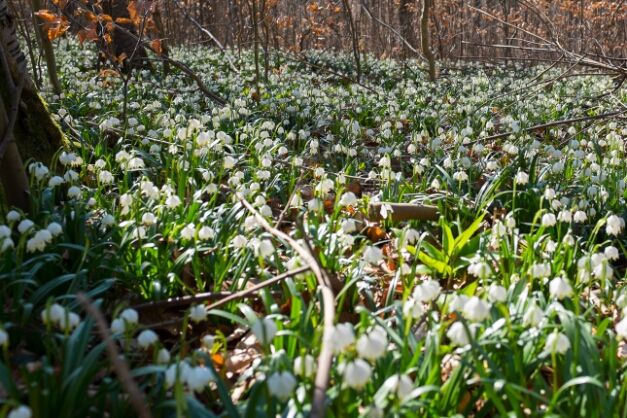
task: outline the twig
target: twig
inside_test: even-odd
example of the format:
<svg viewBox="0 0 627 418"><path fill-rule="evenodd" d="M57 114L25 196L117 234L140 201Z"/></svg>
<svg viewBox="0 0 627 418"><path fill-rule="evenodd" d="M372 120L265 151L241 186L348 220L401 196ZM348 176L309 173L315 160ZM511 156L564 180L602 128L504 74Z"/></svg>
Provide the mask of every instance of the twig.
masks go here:
<svg viewBox="0 0 627 418"><path fill-rule="evenodd" d="M558 121L540 125L536 125L532 127L526 128L521 131L527 132L565 124L575 123L585 121L612 117L627 113L627 109L623 111L613 112L599 115ZM474 143L480 141L487 141L501 138L506 137L510 135L514 135L514 132L508 132L500 134L494 135L478 139L471 142Z"/></svg>
<svg viewBox="0 0 627 418"><path fill-rule="evenodd" d="M184 7L180 4L179 0L174 0L174 4L180 9L184 16L188 19L200 30L211 38L211 39L216 45L223 53L225 58L235 73L240 74L239 70L237 68L233 63L228 54L225 48L213 34L209 30L204 27L195 19L190 15Z"/></svg>
<svg viewBox="0 0 627 418"><path fill-rule="evenodd" d="M275 223L275 227L280 227L280 226L288 212L292 200L296 194L298 190L298 187L297 187L303 178L305 173L305 170L301 170L300 176L299 177L295 183L295 186L287 201L287 202L283 210L280 214L276 222Z"/></svg>
<svg viewBox="0 0 627 418"><path fill-rule="evenodd" d="M297 242L293 238L271 226L253 207L241 194L233 191L238 200L253 214L256 220L267 232L289 244L309 267L316 278L322 294L322 305L324 320L323 340L321 349L318 360L318 368L314 382L314 393L310 417L317 418L323 417L325 413L326 396L326 392L328 385L333 354L329 346L326 342L330 340L332 331L334 324L335 309L334 308L335 302L331 284L331 280L327 272L322 268L309 251L304 248Z"/></svg>
<svg viewBox="0 0 627 418"><path fill-rule="evenodd" d="M389 206L392 210L388 214L388 219L395 221L420 220L437 221L439 218L439 211L438 207L432 206L408 203L379 202L369 203L367 215L368 220L372 222L380 221L384 219L380 212L383 205Z"/></svg>
<svg viewBox="0 0 627 418"><path fill-rule="evenodd" d="M76 298L83 307L88 315L90 315L94 320L101 337L104 342L111 361L112 366L119 378L122 385L128 394L131 402L139 417L144 418L151 418L152 416L148 408L136 383L133 379L126 363L120 358L119 353L110 335L108 326L105 319L99 310L83 292L76 294Z"/></svg>
<svg viewBox="0 0 627 418"><path fill-rule="evenodd" d="M223 292L201 293L195 295L171 298L164 301L144 303L132 307L136 310L153 309L176 306L183 305L190 305L195 302L220 299L215 303L208 306L212 309L218 308L234 300L245 298L263 288L279 282L285 279L305 272L309 270L309 266L304 266L287 272L264 281L249 288L235 292Z"/></svg>

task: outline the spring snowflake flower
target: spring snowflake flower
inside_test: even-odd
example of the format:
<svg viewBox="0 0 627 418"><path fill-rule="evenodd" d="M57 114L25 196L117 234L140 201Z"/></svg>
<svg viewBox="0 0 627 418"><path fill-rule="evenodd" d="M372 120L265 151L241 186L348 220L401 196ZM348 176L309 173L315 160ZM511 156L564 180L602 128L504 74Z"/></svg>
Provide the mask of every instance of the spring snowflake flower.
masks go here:
<svg viewBox="0 0 627 418"><path fill-rule="evenodd" d="M0 328L0 346L4 346L4 347L8 346L9 342L9 337L8 333L4 330Z"/></svg>
<svg viewBox="0 0 627 418"><path fill-rule="evenodd" d="M114 177L109 171L103 170L98 174L98 177L99 181L103 184L110 184L114 181Z"/></svg>
<svg viewBox="0 0 627 418"><path fill-rule="evenodd" d="M405 318L409 318L416 319L420 318L423 315L424 311L423 303L413 298L409 298L403 305L403 314Z"/></svg>
<svg viewBox="0 0 627 418"><path fill-rule="evenodd" d="M383 383L383 387L389 390L390 393L395 395L402 401L410 395L414 387L414 383L409 376L396 374L390 377Z"/></svg>
<svg viewBox="0 0 627 418"><path fill-rule="evenodd" d="M418 300L424 302L428 302L434 299L439 293L441 288L438 282L430 278L430 279L416 286L413 293L413 297Z"/></svg>
<svg viewBox="0 0 627 418"><path fill-rule="evenodd" d="M333 352L337 354L341 352L349 346L353 344L355 340L355 335L353 329L351 325L347 323L339 324L332 327L330 331L326 335L325 344L328 344Z"/></svg>
<svg viewBox="0 0 627 418"><path fill-rule="evenodd" d="M485 302L476 296L473 296L464 306L462 312L464 316L473 322L481 322L489 317L490 309L491 305Z"/></svg>
<svg viewBox="0 0 627 418"><path fill-rule="evenodd" d="M526 173L521 171L520 173L519 171L515 177L515 180L517 184L524 185L528 183L529 179L529 175Z"/></svg>
<svg viewBox="0 0 627 418"><path fill-rule="evenodd" d="M533 302L530 307L526 311L523 316L523 325L535 327L538 326L544 317L544 313L543 310L536 306Z"/></svg>
<svg viewBox="0 0 627 418"><path fill-rule="evenodd" d="M57 236L61 234L63 232L63 228L62 227L59 223L53 222L52 222L48 225L47 229L49 233L53 236Z"/></svg>
<svg viewBox="0 0 627 418"><path fill-rule="evenodd" d="M543 215L541 221L541 225L544 227L551 227L555 225L556 223L556 217L553 213L548 213Z"/></svg>
<svg viewBox="0 0 627 418"><path fill-rule="evenodd" d="M151 212L147 212L142 215L142 223L148 225L154 224L157 220L156 216L152 213Z"/></svg>
<svg viewBox="0 0 627 418"><path fill-rule="evenodd" d="M341 206L352 206L358 202L358 198L356 196L353 192L347 192L342 195L342 196L339 202L340 207Z"/></svg>
<svg viewBox="0 0 627 418"><path fill-rule="evenodd" d="M470 339L474 337L477 329L473 327L469 327L470 334L462 322L457 321L451 325L446 335L450 339L452 343L458 346L464 346L470 343Z"/></svg>
<svg viewBox="0 0 627 418"><path fill-rule="evenodd" d="M209 334L204 336L203 335L202 342L204 346L205 346L208 351L211 351L213 347L215 340L215 336Z"/></svg>
<svg viewBox="0 0 627 418"><path fill-rule="evenodd" d="M181 237L184 239L188 240L192 240L194 237L196 232L195 225L191 223L187 225L181 230Z"/></svg>
<svg viewBox="0 0 627 418"><path fill-rule="evenodd" d="M292 394L295 388L297 383L296 379L292 373L285 371L273 373L266 381L269 393L277 398L282 402L286 401Z"/></svg>
<svg viewBox="0 0 627 418"><path fill-rule="evenodd" d="M49 172L48 168L42 164L38 162L39 163L34 163L30 164L29 169L30 172L33 173L38 181L42 180L43 177L46 176Z"/></svg>
<svg viewBox="0 0 627 418"><path fill-rule="evenodd" d="M316 211L320 211L324 208L323 203L320 199L316 198L314 198L308 202L308 210L316 212Z"/></svg>
<svg viewBox="0 0 627 418"><path fill-rule="evenodd" d="M175 195L171 195L166 199L165 203L168 208L173 209L181 205L182 203L179 197Z"/></svg>
<svg viewBox="0 0 627 418"><path fill-rule="evenodd" d="M233 238L233 246L236 248L243 248L247 246L248 241L246 237L242 235L238 235Z"/></svg>
<svg viewBox="0 0 627 418"><path fill-rule="evenodd" d="M165 379L166 387L169 388L173 386L177 380L181 382L187 382L192 370L188 364L184 362L179 362L171 365L166 371L165 375Z"/></svg>
<svg viewBox="0 0 627 418"><path fill-rule="evenodd" d="M24 405L20 405L19 407L13 409L7 416L7 418L31 418L32 416L32 411L29 407Z"/></svg>
<svg viewBox="0 0 627 418"><path fill-rule="evenodd" d="M382 250L377 247L373 246L367 246L363 254L363 258L365 262L374 264L376 263L383 258L383 255Z"/></svg>
<svg viewBox="0 0 627 418"><path fill-rule="evenodd" d="M11 210L6 216L6 218L7 222L11 222L16 221L21 219L21 214L18 212L14 210Z"/></svg>
<svg viewBox="0 0 627 418"><path fill-rule="evenodd" d="M627 339L627 316L617 323L615 328L616 330L617 336L621 339Z"/></svg>
<svg viewBox="0 0 627 418"><path fill-rule="evenodd" d="M468 268L468 273L473 275L480 279L485 279L491 276L492 270L490 264L483 260L472 264Z"/></svg>
<svg viewBox="0 0 627 418"><path fill-rule="evenodd" d="M0 253L1 253L9 249L13 249L15 245L13 240L10 238L6 238L2 241L2 245L0 247Z"/></svg>
<svg viewBox="0 0 627 418"><path fill-rule="evenodd" d="M47 230L41 230L36 232L35 236L27 241L27 252L42 251L45 249L46 244L51 242L52 238L52 234Z"/></svg>
<svg viewBox="0 0 627 418"><path fill-rule="evenodd" d="M137 340L139 346L145 349L152 345L159 340L157 334L153 331L149 329L143 331L138 335Z"/></svg>
<svg viewBox="0 0 627 418"><path fill-rule="evenodd" d="M623 225L624 223L621 218L615 215L612 215L607 218L606 231L607 235L613 235L617 236L621 231L623 229Z"/></svg>
<svg viewBox="0 0 627 418"><path fill-rule="evenodd" d="M385 354L388 344L387 334L381 326L376 325L371 329L369 330L358 339L356 343L356 349L358 354L362 357L371 360L376 360Z"/></svg>
<svg viewBox="0 0 627 418"><path fill-rule="evenodd" d="M469 178L467 173L463 171L458 171L453 174L453 179L457 181L465 181Z"/></svg>
<svg viewBox="0 0 627 418"><path fill-rule="evenodd" d="M341 222L341 229L343 233L347 234L356 231L356 224L355 220L351 219L346 219Z"/></svg>
<svg viewBox="0 0 627 418"><path fill-rule="evenodd" d="M547 338L545 346L545 350L549 350L553 352L561 354L565 354L569 350L571 346L570 342L567 336L562 333L555 332L550 334Z"/></svg>
<svg viewBox="0 0 627 418"><path fill-rule="evenodd" d="M619 252L617 248L612 246L607 246L604 251L604 255L610 260L618 260L620 256Z"/></svg>
<svg viewBox="0 0 627 418"><path fill-rule="evenodd" d="M51 178L50 179L48 185L51 188L53 188L63 183L64 181L65 180L61 177L59 176L55 176Z"/></svg>
<svg viewBox="0 0 627 418"><path fill-rule="evenodd" d="M275 321L266 317L257 319L255 323L252 323L251 330L257 339L261 344L268 344L272 342L276 334L278 329Z"/></svg>
<svg viewBox="0 0 627 418"><path fill-rule="evenodd" d="M157 360L156 360L158 364L168 364L171 358L170 354L168 350L164 348L161 348L158 353L157 356Z"/></svg>
<svg viewBox="0 0 627 418"><path fill-rule="evenodd" d="M492 302L505 302L507 298L507 290L502 286L495 284L497 283L492 283L489 288L488 293L488 299Z"/></svg>
<svg viewBox="0 0 627 418"><path fill-rule="evenodd" d="M188 387L195 392L201 392L207 387L209 383L216 380L216 376L208 369L204 367L199 366L192 369L189 373L187 380Z"/></svg>
<svg viewBox="0 0 627 418"><path fill-rule="evenodd" d="M451 312L462 312L464 307L468 301L469 300L468 296L461 294L455 294L449 305L448 311Z"/></svg>
<svg viewBox="0 0 627 418"><path fill-rule="evenodd" d="M557 219L558 221L567 223L571 223L573 219L573 217L570 211L566 210L563 210L558 214Z"/></svg>
<svg viewBox="0 0 627 418"><path fill-rule="evenodd" d="M567 297L571 297L573 294L573 290L571 286L568 281L560 276L552 279L549 285L550 295L556 297L560 300Z"/></svg>
<svg viewBox="0 0 627 418"><path fill-rule="evenodd" d="M27 231L34 226L34 222L28 219L25 219L19 223L17 228L20 233L23 234Z"/></svg>
<svg viewBox="0 0 627 418"><path fill-rule="evenodd" d="M190 313L189 315L192 320L196 323L198 323L205 320L207 316L207 312L204 306L205 305L195 305L190 308Z"/></svg>
<svg viewBox="0 0 627 418"><path fill-rule="evenodd" d="M356 389L361 389L370 379L372 373L372 369L370 365L364 360L358 358L344 366L342 374L343 374L344 382L350 387Z"/></svg>
<svg viewBox="0 0 627 418"><path fill-rule="evenodd" d="M227 156L224 158L224 162L223 164L225 169L231 169L235 166L236 160L233 158L229 156Z"/></svg>
<svg viewBox="0 0 627 418"><path fill-rule="evenodd" d="M215 231L211 228L207 226L202 226L198 232L198 237L203 240L212 239L215 235Z"/></svg>
<svg viewBox="0 0 627 418"><path fill-rule="evenodd" d="M316 370L316 363L314 357L310 355L305 355L304 357L300 356L294 360L294 372L297 376L301 376L307 378L311 377L315 374Z"/></svg>
<svg viewBox="0 0 627 418"><path fill-rule="evenodd" d="M110 328L112 333L117 334L121 334L125 333L126 325L124 320L120 318L116 318L111 322L111 326Z"/></svg>

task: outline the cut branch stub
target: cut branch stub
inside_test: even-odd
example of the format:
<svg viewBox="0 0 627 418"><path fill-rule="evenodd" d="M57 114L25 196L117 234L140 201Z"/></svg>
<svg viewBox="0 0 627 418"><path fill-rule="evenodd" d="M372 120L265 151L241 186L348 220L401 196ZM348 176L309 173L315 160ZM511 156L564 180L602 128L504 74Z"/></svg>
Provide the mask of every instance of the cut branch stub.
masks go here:
<svg viewBox="0 0 627 418"><path fill-rule="evenodd" d="M381 210L384 204L389 208L387 219L395 221L421 220L428 221L437 221L440 216L438 208L434 206L406 203L375 202L368 205L367 219L372 222L377 222L385 219L381 214Z"/></svg>

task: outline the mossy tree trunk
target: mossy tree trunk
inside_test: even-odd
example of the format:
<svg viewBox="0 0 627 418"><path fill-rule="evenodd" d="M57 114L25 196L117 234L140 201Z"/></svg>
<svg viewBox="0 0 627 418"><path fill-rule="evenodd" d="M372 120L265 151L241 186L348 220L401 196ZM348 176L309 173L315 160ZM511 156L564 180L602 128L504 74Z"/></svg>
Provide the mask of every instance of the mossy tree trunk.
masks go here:
<svg viewBox="0 0 627 418"><path fill-rule="evenodd" d="M51 116L45 104L39 95L26 70L25 62L26 58L21 49L16 34L14 18L10 15L7 0L0 0L0 44L3 56L0 60L5 65L0 65L0 144L10 136L16 141L7 143L4 155L0 161L0 178L5 192L4 203L9 207L15 206L27 213L31 210L28 196L29 186L28 177L23 162L33 159L49 165L53 155L64 143L63 135ZM24 78L22 90L17 91L13 88L18 82L22 73ZM16 118L12 132L7 132L9 119ZM14 97L19 94L19 105L13 109ZM8 66L8 72L4 69Z"/></svg>

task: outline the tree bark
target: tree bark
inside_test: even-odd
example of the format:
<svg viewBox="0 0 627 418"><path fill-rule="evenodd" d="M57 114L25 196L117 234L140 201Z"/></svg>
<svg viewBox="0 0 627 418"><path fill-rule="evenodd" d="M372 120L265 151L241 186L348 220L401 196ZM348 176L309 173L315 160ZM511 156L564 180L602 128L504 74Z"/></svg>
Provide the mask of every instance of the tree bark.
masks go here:
<svg viewBox="0 0 627 418"><path fill-rule="evenodd" d="M429 66L429 79L432 83L436 81L435 61L434 55L430 49L429 32L429 16L431 9L431 0L423 0L423 5L421 19L421 45L423 54L427 59Z"/></svg>
<svg viewBox="0 0 627 418"><path fill-rule="evenodd" d="M9 11L7 0L0 0L0 43L2 56L0 70L0 144L10 136L16 141L7 143L5 152L0 162L0 179L4 188L7 207L15 206L26 212L30 211L30 201L28 197L29 183L23 162L32 159L49 165L53 155L63 144L63 136L58 126L52 119L45 104L37 92L28 74L24 74L23 86L21 91L16 92L15 88L25 67L26 58L21 49L16 35L15 22ZM8 122L14 116L15 123L12 132L7 132ZM19 105L13 109L15 95L19 95Z"/></svg>

